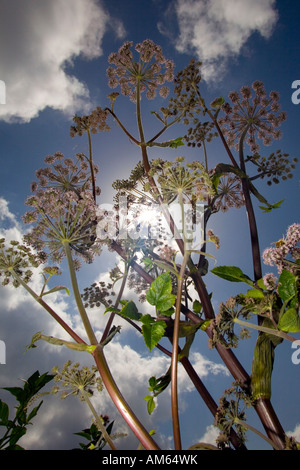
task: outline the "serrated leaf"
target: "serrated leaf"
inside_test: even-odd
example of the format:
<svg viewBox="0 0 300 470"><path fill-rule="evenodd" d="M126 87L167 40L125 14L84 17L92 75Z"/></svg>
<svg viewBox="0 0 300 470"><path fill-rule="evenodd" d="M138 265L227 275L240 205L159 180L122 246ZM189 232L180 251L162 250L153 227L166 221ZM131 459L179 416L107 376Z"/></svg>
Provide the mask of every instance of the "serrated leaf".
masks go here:
<svg viewBox="0 0 300 470"><path fill-rule="evenodd" d="M159 311L163 312L168 310L174 305L176 296L171 294L172 288L171 276L167 273L162 273L152 282L151 286L148 290L146 296L147 301L152 305L156 307Z"/></svg>
<svg viewBox="0 0 300 470"><path fill-rule="evenodd" d="M246 275L245 275L239 267L231 266L221 266L214 268L210 271L214 274L222 278L231 282L244 282L252 286L254 285L253 281Z"/></svg>
<svg viewBox="0 0 300 470"><path fill-rule="evenodd" d="M164 335L166 327L166 323L163 321L155 321L151 323L151 322L147 321L145 324L145 321L142 327L142 331L144 339L146 345L150 351L157 345L160 340Z"/></svg>
<svg viewBox="0 0 300 470"><path fill-rule="evenodd" d="M279 329L285 332L294 333L296 333L300 331L300 323L299 314L296 308L289 308L284 312L279 321L278 326Z"/></svg>
<svg viewBox="0 0 300 470"><path fill-rule="evenodd" d="M141 313L139 313L137 308L134 302L132 301L128 301L130 302L126 302L126 303L119 313L120 315L130 319L133 320L140 320L141 316L142 316Z"/></svg>
<svg viewBox="0 0 300 470"><path fill-rule="evenodd" d="M287 301L297 294L296 279L294 275L289 271L285 270L284 269L280 275L278 283L278 292L281 298L284 302Z"/></svg>

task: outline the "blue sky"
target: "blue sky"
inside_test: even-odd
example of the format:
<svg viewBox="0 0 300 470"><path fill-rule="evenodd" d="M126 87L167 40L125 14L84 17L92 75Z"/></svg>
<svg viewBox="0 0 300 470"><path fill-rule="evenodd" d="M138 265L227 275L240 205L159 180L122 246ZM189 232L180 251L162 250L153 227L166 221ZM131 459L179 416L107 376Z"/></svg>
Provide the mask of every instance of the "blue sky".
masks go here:
<svg viewBox="0 0 300 470"><path fill-rule="evenodd" d="M85 137L69 138L69 130L74 113L86 113L98 106L105 107L109 91L106 78L107 56L128 40L136 43L149 38L162 46L165 57L175 60L176 72L186 66L193 56L203 62L202 93L208 101L259 79L265 83L267 91L276 90L280 92L282 109L287 112L288 120L282 125L283 137L266 154L278 148L298 158L300 107L292 102L292 82L300 79L298 22L300 7L297 2L265 0L153 0L146 2L135 1L57 0L46 2L34 0L0 0L0 79L6 84L6 104L0 104L0 234L12 238L19 238L25 230L20 218L26 209L24 202L29 193L35 170L43 166L44 157L58 150L69 156L88 150ZM70 357L69 352L53 349L45 345L24 355L24 348L36 331L44 330L46 334L61 336L61 331L22 291L1 287L0 338L6 345L6 365L0 365L0 386L16 385L19 378L26 378L38 368L42 373L57 364L61 365ZM152 419L148 417L143 399L147 392L147 381L150 376L163 374L168 363L165 357L148 354L137 335L123 325L122 335L110 347L111 366L129 402L137 404L137 411L149 428L157 427L157 440L164 446L172 446L168 392L163 396ZM48 397L34 427L24 442L29 448L69 448L79 440L71 435L89 424L88 412L76 402L62 403L56 398ZM101 203L110 202L113 194L111 184L115 179L125 177L140 158L138 151L113 123L111 132L96 135L93 142L95 162L100 166ZM293 179L271 187L257 183L270 203L285 199L281 208L268 214L256 210L262 250L283 236L290 223L299 222L299 164ZM291 345L284 343L277 355L273 383L273 404L285 429L300 434L299 405L295 391L299 385L299 367L291 362ZM246 216L242 209L215 216L212 225L221 242L221 249L214 253L218 263L237 265L252 276ZM186 432L183 445L187 446L211 434L212 418L199 398L190 391L186 378L182 375L182 424ZM192 360L215 400L231 382L216 352L207 350L207 339L201 337L193 353ZM96 264L81 271L80 280L83 288L106 274L116 261L104 253ZM209 288L214 291L214 306L239 290L240 286L226 284L208 275ZM132 103L121 96L117 110L119 116L136 134L135 109ZM157 125L150 113L164 104L162 99L143 103L143 117L147 135L152 135ZM171 158L184 154L190 160L204 160L201 151L181 147L163 154L156 150L150 155ZM52 303L65 319L71 319L73 310L66 296L56 295ZM247 369L251 368L253 340L243 343L237 354ZM211 168L221 161L227 163L226 156L218 144L214 142L209 150ZM116 429L123 430L123 421L115 416L108 397L103 395L99 404L117 423ZM135 386L130 385L128 371L123 365L134 360ZM131 436L120 441L121 448L134 448L136 441ZM100 332L103 328L104 320L93 311L92 318ZM249 448L265 447L254 437L249 435ZM172 129L166 137L175 138L183 132L181 127ZM38 289L41 278L37 275L33 282ZM251 415L254 425L259 426L256 417Z"/></svg>

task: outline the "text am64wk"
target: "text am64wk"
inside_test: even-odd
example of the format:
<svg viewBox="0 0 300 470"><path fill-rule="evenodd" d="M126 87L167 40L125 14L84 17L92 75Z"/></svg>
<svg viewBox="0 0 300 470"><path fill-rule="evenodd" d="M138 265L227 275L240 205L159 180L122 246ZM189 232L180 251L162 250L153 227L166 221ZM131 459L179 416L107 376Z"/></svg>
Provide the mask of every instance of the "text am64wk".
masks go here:
<svg viewBox="0 0 300 470"><path fill-rule="evenodd" d="M148 465L186 465L197 464L197 455L193 454L165 454L147 453L144 458L142 451L137 458L137 456L119 456L112 454L107 455L102 457L101 463L104 465L124 465L128 466L132 468L137 464L142 463Z"/></svg>

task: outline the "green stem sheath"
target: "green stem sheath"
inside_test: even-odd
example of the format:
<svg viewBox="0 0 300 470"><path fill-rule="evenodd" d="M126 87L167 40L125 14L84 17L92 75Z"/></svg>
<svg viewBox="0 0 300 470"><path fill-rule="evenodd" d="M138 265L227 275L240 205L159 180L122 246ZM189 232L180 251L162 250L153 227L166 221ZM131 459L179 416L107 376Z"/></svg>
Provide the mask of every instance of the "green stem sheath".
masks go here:
<svg viewBox="0 0 300 470"><path fill-rule="evenodd" d="M239 318L235 318L233 321L238 324L245 327L254 329L265 333L271 335L277 336L279 337L287 340L293 342L297 340L298 339L288 334L283 331L266 327L259 325L258 325L241 320Z"/></svg>

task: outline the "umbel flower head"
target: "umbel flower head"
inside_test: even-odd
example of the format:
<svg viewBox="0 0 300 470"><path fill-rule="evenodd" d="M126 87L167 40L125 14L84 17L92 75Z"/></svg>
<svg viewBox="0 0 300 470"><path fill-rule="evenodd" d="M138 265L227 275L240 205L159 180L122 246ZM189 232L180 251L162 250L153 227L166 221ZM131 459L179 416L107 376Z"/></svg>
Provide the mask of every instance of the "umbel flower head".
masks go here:
<svg viewBox="0 0 300 470"><path fill-rule="evenodd" d="M12 271L26 283L29 281L33 273L31 268L36 268L43 260L43 254L37 255L32 252L29 247L19 243L18 241L10 241L9 245L5 245L5 239L1 237L0 242L0 277L3 277L2 285L7 285L12 280L13 287L18 287L20 283L13 275Z"/></svg>
<svg viewBox="0 0 300 470"><path fill-rule="evenodd" d="M232 104L226 103L221 107L226 116L219 119L219 123L230 147L235 147L238 151L240 140L243 137L253 153L257 153L260 149L256 139L262 140L264 145L270 145L274 139L279 139L281 136L281 132L278 128L286 119L286 113L280 111L279 98L280 97L278 92L273 91L267 96L263 82L259 81L255 81L251 86L243 86L239 92L233 91L228 94Z"/></svg>
<svg viewBox="0 0 300 470"><path fill-rule="evenodd" d="M208 173L200 162L185 163L185 157L177 157L174 162L164 161L160 159L154 160L152 163L152 169L150 170L150 174L157 177L157 180L160 185L163 197L166 202L171 202L177 198L179 194L191 201L196 200L206 202L209 197L213 196L214 192L212 183Z"/></svg>
<svg viewBox="0 0 300 470"><path fill-rule="evenodd" d="M58 385L53 387L51 393L55 394L60 393L63 399L71 395L78 396L81 400L85 400L85 393L89 397L93 395L95 389L101 392L103 389L103 384L99 375L97 375L97 369L94 365L90 368L85 366L81 367L79 363L72 364L72 361L67 361L60 372L58 367L54 367L52 370L52 374L54 374L54 382L61 382L61 389Z"/></svg>
<svg viewBox="0 0 300 470"><path fill-rule="evenodd" d="M25 223L30 223L35 222L35 226L29 233L24 236L24 240L30 245L39 250L46 250L53 261L59 263L65 255L64 247L66 243L77 252L86 262L91 262L94 255L99 253L100 246L96 239L97 206L91 193L86 191L79 194L73 191L69 191L63 192L57 189L52 188L48 188L27 199L26 204L32 207L32 210L26 213L23 218Z"/></svg>
<svg viewBox="0 0 300 470"><path fill-rule="evenodd" d="M107 75L109 79L108 83L111 88L115 88L120 85L122 95L129 96L132 101L136 101L136 88L139 83L141 93L145 91L148 99L153 99L156 95L158 87L160 87L160 95L165 98L169 92L168 87L164 85L167 82L172 82L174 78L173 69L174 71L174 63L170 60L164 58L161 47L157 45L151 40L145 40L141 43L136 44L135 50L139 55L136 61L131 50L134 42L125 42L121 47L117 53L111 53L107 61L112 65L107 68Z"/></svg>
<svg viewBox="0 0 300 470"><path fill-rule="evenodd" d="M96 134L97 132L110 130L110 127L108 126L106 121L107 117L107 110L104 110L100 107L95 108L89 115L79 116L75 115L73 119L75 125L70 126L70 134L72 138L76 135L82 136L85 132L89 131L93 134Z"/></svg>
<svg viewBox="0 0 300 470"><path fill-rule="evenodd" d="M223 212L226 212L230 207L240 208L245 204L240 179L235 176L230 175L220 178L218 186L218 193L214 201L214 208Z"/></svg>
<svg viewBox="0 0 300 470"><path fill-rule="evenodd" d="M39 190L44 190L47 188L53 188L58 189L63 192L70 191L74 191L77 195L84 191L90 190L91 186L91 176L89 171L90 167L86 157L83 153L78 153L75 158L66 158L61 152L57 152L52 155L46 156L44 161L47 165L47 167L37 170L36 173L37 181L34 181L31 185L32 192L39 194ZM97 166L93 163L93 170L95 174L99 171ZM100 194L100 189L97 187L97 193Z"/></svg>

